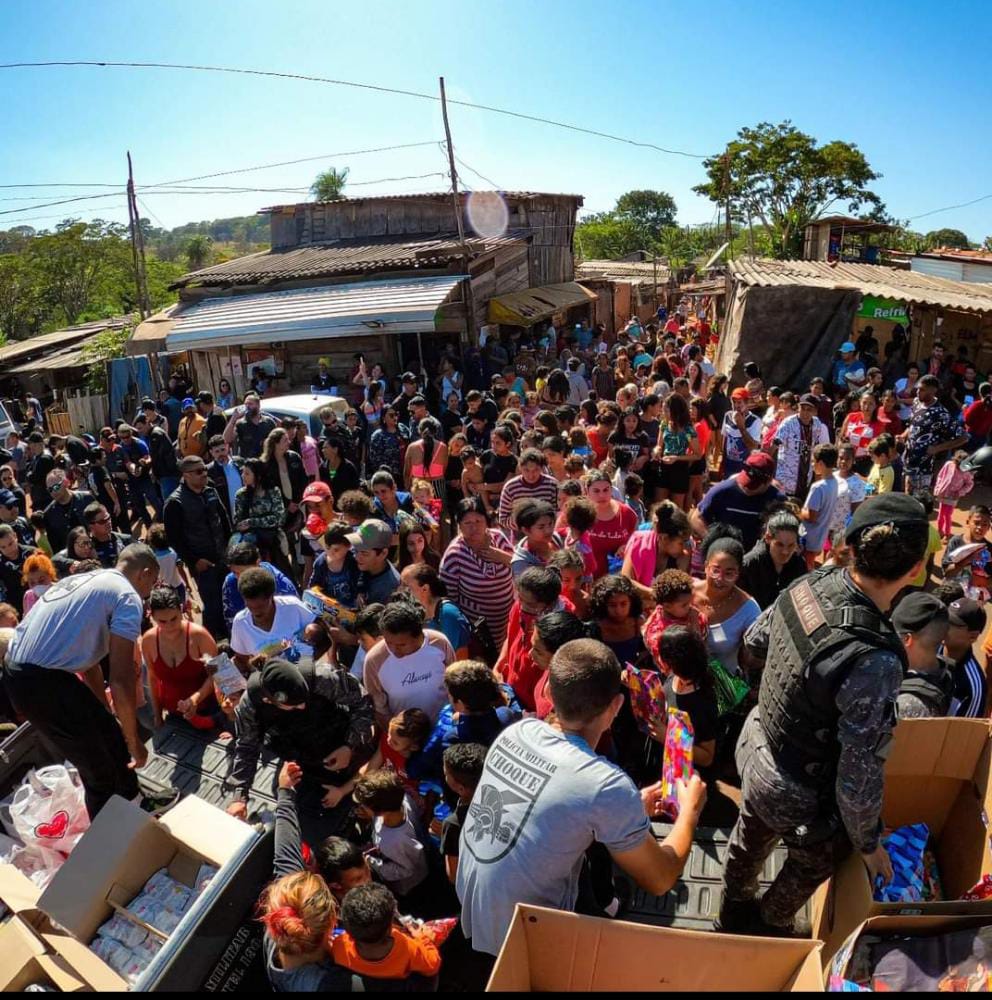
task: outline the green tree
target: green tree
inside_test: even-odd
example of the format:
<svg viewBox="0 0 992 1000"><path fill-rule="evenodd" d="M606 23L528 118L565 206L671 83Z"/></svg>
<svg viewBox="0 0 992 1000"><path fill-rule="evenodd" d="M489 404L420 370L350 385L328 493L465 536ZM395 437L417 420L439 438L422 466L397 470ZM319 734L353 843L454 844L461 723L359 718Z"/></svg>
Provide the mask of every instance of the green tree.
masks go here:
<svg viewBox="0 0 992 1000"><path fill-rule="evenodd" d="M24 254L8 253L0 257L0 330L4 342L11 339L23 339L40 332L46 313L42 292L37 275Z"/></svg>
<svg viewBox="0 0 992 1000"><path fill-rule="evenodd" d="M674 199L666 192L650 190L635 190L623 194L616 202L614 213L618 219L631 221L643 231L648 238L654 238L664 228L674 226L676 221L677 209Z"/></svg>
<svg viewBox="0 0 992 1000"><path fill-rule="evenodd" d="M947 228L928 232L924 238L924 245L927 250L943 247L963 249L969 249L971 244L966 234L960 230Z"/></svg>
<svg viewBox="0 0 992 1000"><path fill-rule="evenodd" d="M581 221L576 227L575 240L580 257L585 260L596 259L617 259L635 251L648 248L644 246L644 233L638 225L629 219L621 219L611 212L591 214Z"/></svg>
<svg viewBox="0 0 992 1000"><path fill-rule="evenodd" d="M837 140L819 146L814 138L796 129L789 120L776 125L765 122L753 127L743 127L722 152L703 161L708 180L693 189L721 206L730 200L736 219L754 218L774 234L777 253L780 257L799 256L805 226L838 202L846 203L848 210L853 212L863 205L880 206L880 199L867 185L879 177L856 145Z"/></svg>
<svg viewBox="0 0 992 1000"><path fill-rule="evenodd" d="M212 256L213 241L210 236L198 234L187 240L183 248L183 253L186 259L190 271L197 271L207 266Z"/></svg>
<svg viewBox="0 0 992 1000"><path fill-rule="evenodd" d="M31 266L36 270L46 299L56 312L56 320L71 325L89 316L93 318L114 312L121 278L133 269L125 227L98 219L88 223L67 219L57 226L54 233L45 233L34 238L29 244L28 255Z"/></svg>
<svg viewBox="0 0 992 1000"><path fill-rule="evenodd" d="M340 170L331 168L318 174L310 189L310 193L314 200L319 202L336 200L341 198L349 173L349 168L345 167Z"/></svg>
<svg viewBox="0 0 992 1000"><path fill-rule="evenodd" d="M88 362L86 377L87 385L92 394L100 395L107 392L107 360L125 356L125 346L132 332L131 328L125 327L121 329L106 330L95 336L84 345L80 352L84 360Z"/></svg>
<svg viewBox="0 0 992 1000"><path fill-rule="evenodd" d="M982 249L992 252L992 235L986 236L983 242Z"/></svg>

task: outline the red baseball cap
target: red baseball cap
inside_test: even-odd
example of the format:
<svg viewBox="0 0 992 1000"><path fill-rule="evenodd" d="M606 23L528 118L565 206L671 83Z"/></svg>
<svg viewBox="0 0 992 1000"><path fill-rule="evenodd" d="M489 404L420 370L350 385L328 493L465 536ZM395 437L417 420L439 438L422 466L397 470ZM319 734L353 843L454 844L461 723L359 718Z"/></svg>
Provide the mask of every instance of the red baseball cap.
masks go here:
<svg viewBox="0 0 992 1000"><path fill-rule="evenodd" d="M764 452L754 451L747 458L739 481L742 486L753 485L765 482L769 482L773 479L776 467L775 460Z"/></svg>
<svg viewBox="0 0 992 1000"><path fill-rule="evenodd" d="M733 390L731 394L731 400L743 400L747 401L751 398L747 389L742 387L740 387Z"/></svg>

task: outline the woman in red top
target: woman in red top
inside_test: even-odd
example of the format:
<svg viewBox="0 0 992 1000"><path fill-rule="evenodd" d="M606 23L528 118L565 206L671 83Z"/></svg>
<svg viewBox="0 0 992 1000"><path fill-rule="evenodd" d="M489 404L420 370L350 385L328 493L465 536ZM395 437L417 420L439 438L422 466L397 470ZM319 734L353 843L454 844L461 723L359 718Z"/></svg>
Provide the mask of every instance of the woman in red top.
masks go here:
<svg viewBox="0 0 992 1000"><path fill-rule="evenodd" d="M867 449L871 442L887 429L876 417L877 402L874 395L867 393L858 398L858 408L852 411L846 416L838 438L838 443L850 443L855 449L855 468L859 475L866 476L871 470L872 462Z"/></svg>
<svg viewBox="0 0 992 1000"><path fill-rule="evenodd" d="M172 588L164 587L154 589L148 601L153 627L141 637L141 652L148 668L154 729L163 725L166 713L181 715L195 728L208 729L215 727L212 716L218 709L214 696L212 679L207 673L203 658L217 655L217 645L210 633L204 628L183 618L178 595Z"/></svg>
<svg viewBox="0 0 992 1000"><path fill-rule="evenodd" d="M535 712L538 718L544 720L553 710L553 705L548 688L548 670L554 652L567 642L587 637L587 626L577 616L569 611L557 610L542 616L535 621L532 634L531 656L534 664L542 673L534 689Z"/></svg>
<svg viewBox="0 0 992 1000"><path fill-rule="evenodd" d="M575 611L569 599L561 597L561 578L557 571L548 567L531 567L523 572L516 582L517 597L510 611L506 637L494 670L501 679L512 687L521 705L528 711L535 711L534 691L542 672L532 657L533 628L536 620L555 610Z"/></svg>
<svg viewBox="0 0 992 1000"><path fill-rule="evenodd" d="M637 517L632 509L613 497L610 477L605 472L593 471L586 475L584 482L587 497L596 506L597 518L589 532L589 538L596 563L596 577L606 575L609 571L609 557L622 550L637 527Z"/></svg>
<svg viewBox="0 0 992 1000"><path fill-rule="evenodd" d="M900 408L899 401L893 389L888 389L883 392L881 405L877 412L877 420L883 427L885 431L894 437L902 433L905 425L899 414Z"/></svg>
<svg viewBox="0 0 992 1000"><path fill-rule="evenodd" d="M688 504L692 506L698 504L703 495L703 481L706 470L706 459L712 435L715 429L713 418L710 413L708 402L701 398L695 396L690 403L690 412L702 455L698 460L690 465L690 472L688 496Z"/></svg>
<svg viewBox="0 0 992 1000"><path fill-rule="evenodd" d="M608 410L600 410L596 417L596 426L587 430L586 434L588 443L592 450L594 463L597 467L608 457L609 451L608 441L610 436L617 428L618 420L616 414Z"/></svg>

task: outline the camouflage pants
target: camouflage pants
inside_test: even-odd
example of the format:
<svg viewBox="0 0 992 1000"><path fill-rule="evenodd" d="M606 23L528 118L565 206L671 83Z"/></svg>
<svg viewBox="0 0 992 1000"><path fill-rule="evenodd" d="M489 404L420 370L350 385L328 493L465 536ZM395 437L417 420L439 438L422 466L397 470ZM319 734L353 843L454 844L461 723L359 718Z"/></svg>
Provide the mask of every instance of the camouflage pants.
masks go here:
<svg viewBox="0 0 992 1000"><path fill-rule="evenodd" d="M851 848L842 824L830 822L814 790L801 785L778 767L765 745L756 714L752 712L742 733L737 753L737 761L743 784L740 814L729 841L723 876L725 899L733 901L744 901L756 898L759 890L759 877L769 856L780 840L788 848L787 860L761 900L761 917L769 925L787 927L806 901L821 883L829 877Z"/></svg>

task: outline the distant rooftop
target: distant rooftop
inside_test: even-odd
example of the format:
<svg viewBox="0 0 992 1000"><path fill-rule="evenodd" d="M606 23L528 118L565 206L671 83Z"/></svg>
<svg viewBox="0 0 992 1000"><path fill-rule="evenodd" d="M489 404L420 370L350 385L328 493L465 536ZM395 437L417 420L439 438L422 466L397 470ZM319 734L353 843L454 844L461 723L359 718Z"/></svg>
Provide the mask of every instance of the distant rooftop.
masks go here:
<svg viewBox="0 0 992 1000"><path fill-rule="evenodd" d="M992 264L992 251L981 249L966 249L947 247L942 247L918 253L916 256L927 258L934 258L948 260L955 260L973 263Z"/></svg>
<svg viewBox="0 0 992 1000"><path fill-rule="evenodd" d="M281 212L307 205L351 203L374 201L433 200L451 199L451 191L393 194L346 197L325 202L306 202L290 203L266 207L259 210L258 214ZM558 199L562 198L575 200L580 207L584 202L584 196L576 194L539 192L501 191L463 191L458 192L460 199L464 201L472 194L498 194L503 197L519 201L524 200L536 200L549 198Z"/></svg>

